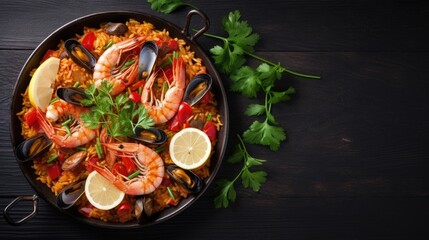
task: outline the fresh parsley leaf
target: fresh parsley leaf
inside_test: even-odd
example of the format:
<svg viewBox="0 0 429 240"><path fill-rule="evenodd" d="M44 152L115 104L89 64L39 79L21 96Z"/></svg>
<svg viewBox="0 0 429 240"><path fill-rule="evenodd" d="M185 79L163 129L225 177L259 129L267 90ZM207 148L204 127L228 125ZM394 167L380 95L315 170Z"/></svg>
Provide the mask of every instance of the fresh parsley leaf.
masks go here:
<svg viewBox="0 0 429 240"><path fill-rule="evenodd" d="M230 46L229 42L226 41L223 47L217 45L210 49L210 51L214 60L220 71L220 72L224 73L228 73L232 72L236 69L240 68L245 62L246 61L243 55L242 49L239 47L234 47L235 45ZM232 47L232 52L231 50Z"/></svg>
<svg viewBox="0 0 429 240"><path fill-rule="evenodd" d="M233 154L228 157L227 161L230 163L237 163L241 161L242 161L245 156L245 152L238 146L235 150Z"/></svg>
<svg viewBox="0 0 429 240"><path fill-rule="evenodd" d="M277 151L280 146L280 142L286 139L286 135L283 128L274 126L269 124L268 121L260 122L255 120L251 125L248 130L243 133L243 140L248 143L255 144L259 144L269 146L272 151Z"/></svg>
<svg viewBox="0 0 429 240"><path fill-rule="evenodd" d="M256 97L258 92L261 88L261 82L259 76L259 74L253 69L248 66L245 66L240 68L240 69L230 76L232 81L232 83L230 87L231 91L238 92L242 93L245 97L252 98Z"/></svg>
<svg viewBox="0 0 429 240"><path fill-rule="evenodd" d="M280 66L279 64L272 66L271 66L266 63L261 63L256 69L257 72L260 73L259 76L260 77L262 86L265 88L269 87L274 85L276 80L280 80L281 77Z"/></svg>
<svg viewBox="0 0 429 240"><path fill-rule="evenodd" d="M257 43L259 39L259 35L256 33L252 33L253 29L248 25L247 21L240 21L241 16L240 12L238 10L229 13L228 16L223 18L222 23L224 29L228 34L228 41L232 42L239 46L245 51L254 52L253 46Z"/></svg>
<svg viewBox="0 0 429 240"><path fill-rule="evenodd" d="M160 13L168 14L172 12L178 8L179 7L185 5L190 5L190 4L182 2L181 0L148 0L148 3L151 3L151 9L157 11L162 12Z"/></svg>
<svg viewBox="0 0 429 240"><path fill-rule="evenodd" d="M258 116L264 114L266 112L266 108L265 105L257 104L249 104L244 113L248 116Z"/></svg>
<svg viewBox="0 0 429 240"><path fill-rule="evenodd" d="M287 101L291 99L289 95L295 93L295 89L293 87L289 87L286 91L279 92L275 91L271 91L270 94L271 96L268 102L268 103L273 104L275 104L283 101Z"/></svg>
<svg viewBox="0 0 429 240"><path fill-rule="evenodd" d="M260 171L252 172L247 168L246 167L243 171L242 176L241 174L242 182L243 186L247 188L250 187L251 187L254 192L258 192L260 189L261 184L265 183L267 174L265 171Z"/></svg>
<svg viewBox="0 0 429 240"><path fill-rule="evenodd" d="M234 186L234 182L236 181L230 181L226 179L221 179L216 182L219 193L219 195L215 197L214 202L214 204L216 208L220 208L222 207L227 208L229 204L229 202L234 202L236 199L236 192Z"/></svg>
<svg viewBox="0 0 429 240"><path fill-rule="evenodd" d="M113 86L106 81L104 81L97 89L94 85L90 85L85 92L88 97L88 104L93 105L90 113L86 113L81 116L82 120L86 126L93 129L99 127L106 128L109 135L115 138L131 136L137 127L145 128L146 129L154 125L152 118L148 114L146 108L140 104L135 104L129 100L128 93L123 93L113 97L109 94Z"/></svg>

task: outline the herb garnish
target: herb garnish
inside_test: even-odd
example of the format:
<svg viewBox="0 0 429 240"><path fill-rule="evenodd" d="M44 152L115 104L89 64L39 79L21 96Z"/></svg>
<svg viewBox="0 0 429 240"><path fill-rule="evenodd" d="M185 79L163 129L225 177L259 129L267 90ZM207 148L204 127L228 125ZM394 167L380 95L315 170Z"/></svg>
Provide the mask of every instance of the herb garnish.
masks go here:
<svg viewBox="0 0 429 240"><path fill-rule="evenodd" d="M149 3L151 3L151 9L157 11L162 12L160 13L168 14L177 9L178 7L183 6L189 6L197 9L196 7L191 4L184 2L180 0L148 0Z"/></svg>
<svg viewBox="0 0 429 240"><path fill-rule="evenodd" d="M113 97L109 94L113 87L108 81L103 81L101 85L97 88L93 84L88 86L84 93L89 97L86 99L82 100L82 104L88 106L93 105L90 113L82 114L81 118L85 125L92 129L96 128L101 124L101 128L106 128L108 134L117 139L120 137L126 137L132 135L137 127L148 128L154 125L152 118L148 114L146 108L141 104L136 104L129 100L128 93L126 92Z"/></svg>

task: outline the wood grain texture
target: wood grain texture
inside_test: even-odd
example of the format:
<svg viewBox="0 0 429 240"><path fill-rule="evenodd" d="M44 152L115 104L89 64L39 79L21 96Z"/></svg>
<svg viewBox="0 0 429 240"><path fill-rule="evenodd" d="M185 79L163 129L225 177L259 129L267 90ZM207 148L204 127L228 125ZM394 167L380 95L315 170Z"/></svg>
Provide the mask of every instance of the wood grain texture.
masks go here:
<svg viewBox="0 0 429 240"><path fill-rule="evenodd" d="M11 227L0 215L0 239L20 238L35 239L48 236L52 238L89 239L121 238L220 239L429 239L429 233L426 227L429 214L429 120L429 82L425 73L429 68L428 27L429 7L425 1L275 1L200 1L194 0L193 4L204 10L211 20L210 32L222 35L221 20L228 12L239 8L243 17L262 38L256 47L257 54L296 71L323 76L320 80L303 79L284 74L278 89L294 86L297 91L290 102L273 106L273 112L280 125L286 129L288 137L278 152L271 152L268 148L250 145L248 150L256 157L268 160L262 169L268 172L268 178L258 194L236 185L238 193L237 201L228 209L214 209L212 201L215 194L214 185L192 206L176 217L153 227L123 231L101 230L75 221L41 200L37 217L21 227ZM95 12L117 10L131 10L144 11L181 25L188 8L183 8L172 14L166 15L152 11L146 1L65 1L60 5L55 1L6 1L0 9L0 24L3 28L0 39L0 151L2 164L0 170L0 210L18 195L30 195L34 193L15 161L9 138L10 105L13 88L21 67L38 44L53 31L73 19ZM229 150L237 143L236 135L241 133L256 119L242 114L249 103L262 103L263 98L249 99L228 91L229 108L231 113ZM217 178L232 178L240 167L223 162ZM202 36L198 41L206 52L219 42ZM17 207L17 215L28 213L28 206L22 204ZM223 76L226 88L230 82L227 76ZM255 66L260 63L252 60L248 64Z"/></svg>

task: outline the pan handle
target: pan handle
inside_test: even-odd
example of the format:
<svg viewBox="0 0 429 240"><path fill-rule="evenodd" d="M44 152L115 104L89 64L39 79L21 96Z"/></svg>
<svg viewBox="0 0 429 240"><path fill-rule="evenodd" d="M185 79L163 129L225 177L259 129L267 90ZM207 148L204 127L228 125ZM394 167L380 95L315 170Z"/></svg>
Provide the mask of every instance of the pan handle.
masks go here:
<svg viewBox="0 0 429 240"><path fill-rule="evenodd" d="M37 195L33 195L31 196L20 196L14 199L11 203L6 206L3 212L3 215L6 221L10 224L16 226L20 225L28 221L34 217L37 213L38 201L39 200ZM33 201L33 211L29 214L21 219L17 221L16 221L10 216L9 212L16 204L20 202L21 201Z"/></svg>
<svg viewBox="0 0 429 240"><path fill-rule="evenodd" d="M181 31L186 37L192 41L193 41L203 34L203 33L207 31L210 25L210 22L207 16L201 11L195 9L190 11L189 11L187 15L185 20L185 24L182 31ZM189 28L191 20L193 16L194 15L199 15L202 19L204 22L204 26L200 29L193 35L192 36L189 32Z"/></svg>

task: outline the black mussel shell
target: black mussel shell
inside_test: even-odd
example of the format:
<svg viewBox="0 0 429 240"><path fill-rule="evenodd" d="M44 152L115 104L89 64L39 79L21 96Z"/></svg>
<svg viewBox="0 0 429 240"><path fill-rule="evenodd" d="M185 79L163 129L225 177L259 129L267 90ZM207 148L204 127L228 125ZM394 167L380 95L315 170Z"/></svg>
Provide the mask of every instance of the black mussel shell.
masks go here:
<svg viewBox="0 0 429 240"><path fill-rule="evenodd" d="M138 80L143 79L143 80L147 78L150 74L152 70L158 55L158 47L156 43L152 41L148 41L143 44L143 45L139 55L139 65L138 76Z"/></svg>
<svg viewBox="0 0 429 240"><path fill-rule="evenodd" d="M150 218L154 215L153 212L153 201L152 197L149 196L151 195L145 195L147 196L142 196L137 199L135 203L134 213L139 222L142 222L150 220Z"/></svg>
<svg viewBox="0 0 429 240"><path fill-rule="evenodd" d="M16 151L18 159L24 162L32 160L37 157L38 157L49 150L49 149L52 144L51 140L47 138L47 136L43 134L40 134L26 140L18 145Z"/></svg>
<svg viewBox="0 0 429 240"><path fill-rule="evenodd" d="M142 128L136 128L135 133L135 134L129 137L133 139L144 143L145 143L153 145L160 145L167 141L167 136L165 132L163 130L156 128L150 128L146 129Z"/></svg>
<svg viewBox="0 0 429 240"><path fill-rule="evenodd" d="M88 105L84 105L81 100L88 99L86 94L85 93L84 89L75 87L58 87L56 91L56 95L61 99L69 103L83 107L91 107Z"/></svg>
<svg viewBox="0 0 429 240"><path fill-rule="evenodd" d="M61 191L57 197L57 206L62 209L67 209L73 206L85 192L85 180L81 180L83 181L76 182L65 188Z"/></svg>
<svg viewBox="0 0 429 240"><path fill-rule="evenodd" d="M200 74L196 76L190 81L190 82L185 91L183 101L188 103L188 104L192 106L196 103L210 90L212 83L212 77L208 74Z"/></svg>
<svg viewBox="0 0 429 240"><path fill-rule="evenodd" d="M195 174L192 171L183 169L175 165L167 165L166 170L167 174L177 183L182 185L184 187L191 193L197 193L201 191L204 185L202 180Z"/></svg>
<svg viewBox="0 0 429 240"><path fill-rule="evenodd" d="M96 64L97 60L84 46L75 39L69 39L65 41L64 46L66 51L68 55L75 63L91 72L93 72L94 68Z"/></svg>
<svg viewBox="0 0 429 240"><path fill-rule="evenodd" d="M128 27L123 23L108 23L105 28L105 32L110 35L122 35L126 33L128 31Z"/></svg>

